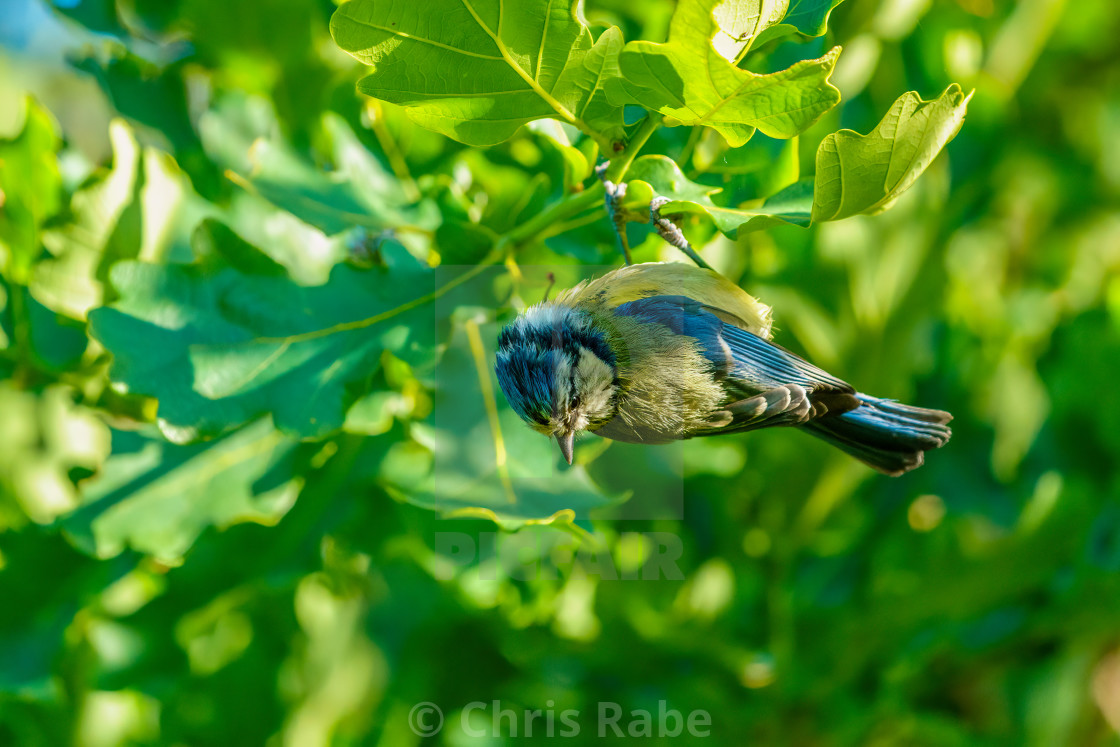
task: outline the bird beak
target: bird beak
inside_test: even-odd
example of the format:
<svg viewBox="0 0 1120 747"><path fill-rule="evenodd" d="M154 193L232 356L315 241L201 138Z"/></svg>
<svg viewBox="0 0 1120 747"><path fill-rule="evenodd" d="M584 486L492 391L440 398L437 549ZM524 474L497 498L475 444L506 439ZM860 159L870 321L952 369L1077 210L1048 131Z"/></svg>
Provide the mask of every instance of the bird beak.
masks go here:
<svg viewBox="0 0 1120 747"><path fill-rule="evenodd" d="M556 438L562 454L569 465L573 463L574 441L574 431L563 435L557 435Z"/></svg>

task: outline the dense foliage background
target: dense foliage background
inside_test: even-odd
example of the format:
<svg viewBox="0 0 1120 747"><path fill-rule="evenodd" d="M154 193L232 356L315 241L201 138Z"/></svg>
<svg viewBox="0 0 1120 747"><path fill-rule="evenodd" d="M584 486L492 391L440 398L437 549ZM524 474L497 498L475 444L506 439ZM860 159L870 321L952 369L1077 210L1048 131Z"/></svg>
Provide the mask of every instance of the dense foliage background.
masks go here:
<svg viewBox="0 0 1120 747"><path fill-rule="evenodd" d="M906 90L934 99L952 83L975 90L961 134L887 213L804 227L770 220L729 240L698 213L681 221L708 261L776 308L778 340L867 391L954 412L954 439L917 472L888 480L797 432L765 432L659 449L582 442L577 469L551 471L558 456L501 412L522 505L501 504L502 476L487 472L494 448L480 371L498 324L542 293L550 270L564 283L620 260L597 195L556 216L555 206L589 188L595 145L541 122L492 148L469 147L414 125L398 108L354 94L363 68L330 37L331 1L7 0L0 21L0 744L408 744L423 741L408 726L412 705L429 700L443 708L447 725L434 744L544 740L464 734L458 712L474 700L516 709L596 710L596 702L710 712L712 745L1106 745L1120 743L1120 399L1111 379L1120 361L1120 12L1112 0L852 0L835 8L824 36L775 39L747 61L766 73L844 46L831 79L844 101L793 140L756 136L735 152L702 128L660 128L646 145L734 203L775 194L813 173L817 143L843 126L866 134ZM586 2L593 32L617 24L628 40L664 41L675 4L667 0ZM652 552L650 536L678 538L680 579L628 580ZM631 227L637 260L678 259L658 238ZM447 538L487 548L464 563ZM344 326L387 309L393 325Z"/></svg>

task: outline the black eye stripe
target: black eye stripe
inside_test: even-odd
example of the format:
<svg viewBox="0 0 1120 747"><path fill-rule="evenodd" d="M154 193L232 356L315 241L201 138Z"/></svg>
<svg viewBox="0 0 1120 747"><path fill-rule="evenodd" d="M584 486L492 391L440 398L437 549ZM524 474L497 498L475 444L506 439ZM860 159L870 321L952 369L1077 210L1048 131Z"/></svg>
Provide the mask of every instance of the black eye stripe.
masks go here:
<svg viewBox="0 0 1120 747"><path fill-rule="evenodd" d="M573 410L578 407L580 398L576 389L576 377L578 365L578 357L571 362L569 377L569 389L570 409Z"/></svg>

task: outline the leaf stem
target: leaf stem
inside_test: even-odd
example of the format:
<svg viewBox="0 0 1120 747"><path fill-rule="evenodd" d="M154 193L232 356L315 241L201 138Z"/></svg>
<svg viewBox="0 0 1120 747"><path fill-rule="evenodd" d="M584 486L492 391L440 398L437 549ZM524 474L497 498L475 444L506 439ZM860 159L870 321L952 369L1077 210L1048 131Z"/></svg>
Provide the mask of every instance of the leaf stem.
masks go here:
<svg viewBox="0 0 1120 747"><path fill-rule="evenodd" d="M366 328L438 299L451 290L478 275L488 267L497 264L500 260L501 254L495 249L476 265L432 292L419 297L386 311L367 318L341 323L328 327L281 337L257 337L254 342L290 344L319 338L342 332Z"/></svg>
<svg viewBox="0 0 1120 747"><path fill-rule="evenodd" d="M758 34L755 34L746 39L744 45L733 60L732 65L737 68L738 68L749 51Z"/></svg>
<svg viewBox="0 0 1120 747"><path fill-rule="evenodd" d="M367 101L367 111L370 127L383 151L394 173L401 184L406 197L411 203L420 200L420 192L399 146L386 125L383 106L381 101L372 98Z"/></svg>
<svg viewBox="0 0 1120 747"><path fill-rule="evenodd" d="M605 162L594 169L602 181L606 196L605 205L608 214L612 222L626 265L633 265L631 253L626 232L627 219L621 206L621 202L626 194L627 186L625 182L616 184L605 177L605 173L610 164Z"/></svg>
<svg viewBox="0 0 1120 747"><path fill-rule="evenodd" d="M605 175L606 179L617 184L622 181L635 158L650 137L660 126L662 119L661 115L649 111L634 136L628 142L623 152L611 160Z"/></svg>
<svg viewBox="0 0 1120 747"><path fill-rule="evenodd" d="M290 344L318 338L337 333L366 328L437 299L452 289L476 276L487 268L500 262L502 258L545 231L557 222L579 214L604 198L602 184L596 184L590 188L562 200L547 210L512 230L496 243L494 249L475 266L433 291L394 308L367 318L342 323L318 330L281 337L259 337L256 342Z"/></svg>
<svg viewBox="0 0 1120 747"><path fill-rule="evenodd" d="M29 385L32 375L32 347L30 331L31 320L29 306L27 302L29 293L27 286L21 278L25 273L19 272L15 281L9 287L10 303L14 341L17 352L16 359L16 367L12 377L18 387L23 388Z"/></svg>
<svg viewBox="0 0 1120 747"><path fill-rule="evenodd" d="M583 191L566 197L538 215L511 230L498 242L497 247L503 250L515 250L538 235L546 232L556 223L573 217L602 201L604 196L602 183L596 183Z"/></svg>
<svg viewBox="0 0 1120 747"><path fill-rule="evenodd" d="M504 16L501 1L498 5L498 27L496 31L487 26L468 0L461 1L478 25L493 41L501 56L512 70L549 106L566 122L576 127L598 143L601 150L609 144L602 134L592 128L543 88L535 77L528 74L512 56L504 41L502 27Z"/></svg>
<svg viewBox="0 0 1120 747"><path fill-rule="evenodd" d="M541 238L547 239L590 224L602 219L601 213L597 210L563 223L558 224L553 227L542 232Z"/></svg>
<svg viewBox="0 0 1120 747"><path fill-rule="evenodd" d="M678 163L682 165L682 170L691 158L700 139L701 135L701 127L693 126L691 131L678 159Z"/></svg>

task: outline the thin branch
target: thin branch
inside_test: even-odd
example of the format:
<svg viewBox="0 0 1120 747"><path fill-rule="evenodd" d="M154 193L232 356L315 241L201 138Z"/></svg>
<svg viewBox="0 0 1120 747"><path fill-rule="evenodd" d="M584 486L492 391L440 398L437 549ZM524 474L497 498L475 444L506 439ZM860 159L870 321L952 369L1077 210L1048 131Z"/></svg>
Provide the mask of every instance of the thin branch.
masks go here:
<svg viewBox="0 0 1120 747"><path fill-rule="evenodd" d="M494 446L496 471L509 505L516 505L518 501L510 475L506 450L498 413L496 398L490 377L490 369L481 337L478 323L474 320L469 320L464 324L477 374Z"/></svg>
<svg viewBox="0 0 1120 747"><path fill-rule="evenodd" d="M385 123L383 106L379 100L370 98L366 110L370 126L393 171L401 185L407 199L411 202L419 201L421 195L416 183L410 172L407 163L401 150Z"/></svg>
<svg viewBox="0 0 1120 747"><path fill-rule="evenodd" d="M685 166L690 160L701 137L702 133L702 128L698 126L694 126L691 131L687 140L678 158L678 162L683 170Z"/></svg>

